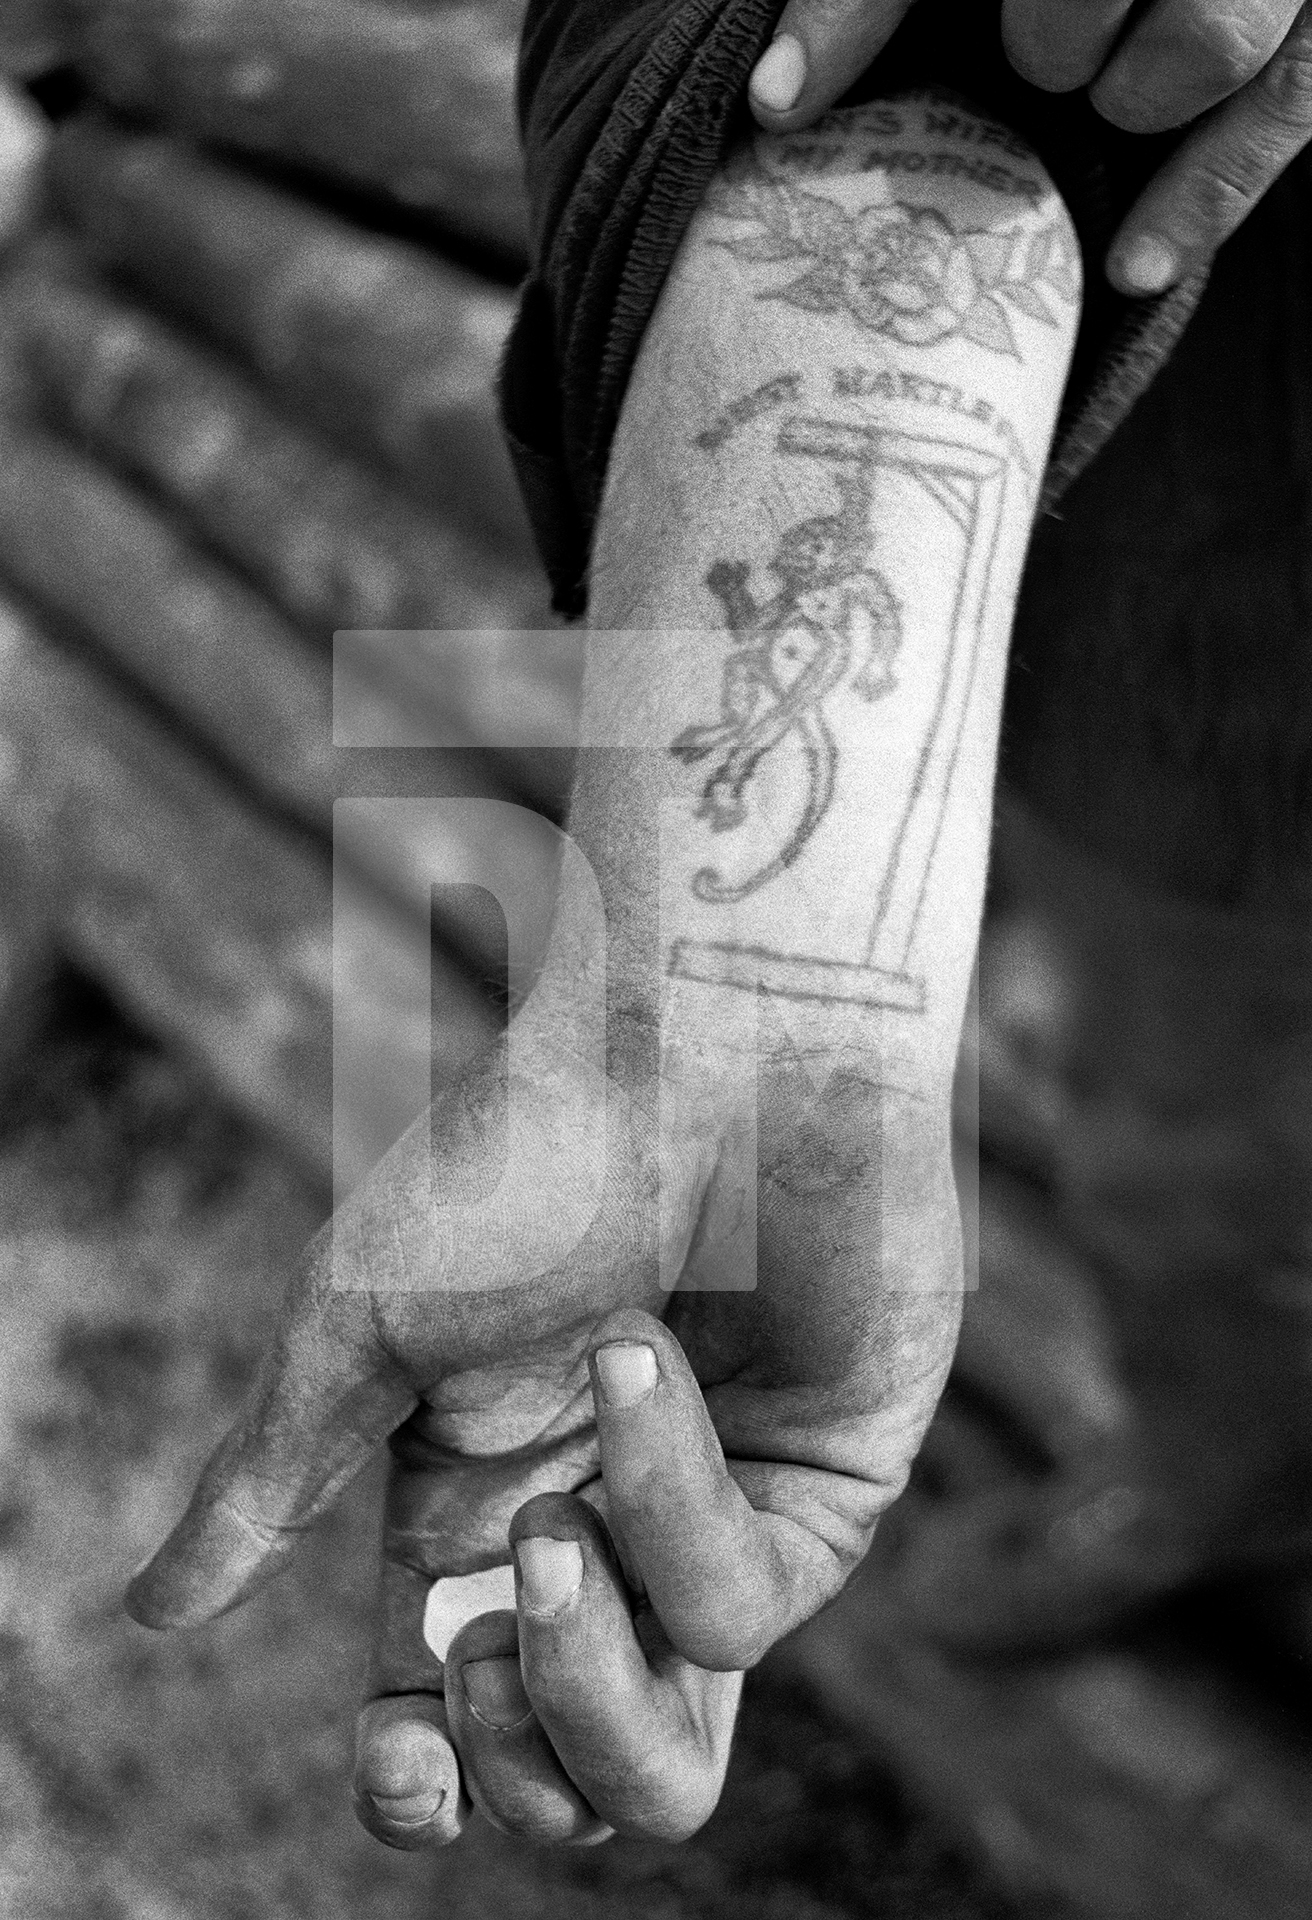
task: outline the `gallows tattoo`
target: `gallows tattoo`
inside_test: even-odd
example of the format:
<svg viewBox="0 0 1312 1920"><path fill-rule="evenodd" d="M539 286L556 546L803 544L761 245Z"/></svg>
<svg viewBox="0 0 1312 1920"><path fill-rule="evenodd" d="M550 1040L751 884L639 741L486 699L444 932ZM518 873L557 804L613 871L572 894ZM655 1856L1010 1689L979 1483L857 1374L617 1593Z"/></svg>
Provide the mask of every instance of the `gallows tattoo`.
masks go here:
<svg viewBox="0 0 1312 1920"><path fill-rule="evenodd" d="M747 568L720 561L710 582L729 614L734 641L725 672L720 725L688 729L674 745L684 760L717 756L700 805L712 824L730 829L740 817L753 770L793 729L805 752L787 751L789 770L805 757L811 768L811 793L802 827L768 866L735 887L704 870L693 885L703 901L736 900L796 858L834 789L834 754L822 702L837 719L836 687L856 652L852 630L865 625L873 637L870 657L850 684L871 698L892 685L891 661L901 640L906 667L900 694L902 750L891 748L881 806L883 852L868 874L854 873L849 899L857 920L833 935L810 928L801 951L733 939L732 920L718 939L690 935L674 941L668 964L672 976L783 998L923 1013L926 980L913 963L915 945L971 707L1009 477L1005 457L968 445L814 411L783 416L771 435L777 456L807 461L821 484L839 486L841 512L787 529L770 563L781 589L760 605L747 591ZM927 536L940 544L944 565L920 581L915 554L886 543L885 566L906 566L906 602L900 610L886 581L863 564L875 531L860 521L870 501L889 527L909 489L937 509ZM772 828L761 805L744 841ZM828 825L816 835L819 854Z"/></svg>
<svg viewBox="0 0 1312 1920"><path fill-rule="evenodd" d="M849 686L869 703L895 688L892 661L902 638L901 608L883 575L864 564L870 540L871 470L858 468L833 475L843 503L837 513L811 517L785 529L767 566L779 582L778 590L758 600L749 587L750 569L746 562L720 560L707 571L706 584L721 604L734 644L723 666L720 720L684 729L669 750L686 764L715 759L696 811L716 832L732 831L746 820L748 790L763 761L791 738L801 747L806 775L805 799L797 824L777 854L741 880L729 880L711 866L699 870L691 883L696 896L707 903L732 903L752 894L795 863L826 813L834 792L838 752L823 706L860 660Z"/></svg>

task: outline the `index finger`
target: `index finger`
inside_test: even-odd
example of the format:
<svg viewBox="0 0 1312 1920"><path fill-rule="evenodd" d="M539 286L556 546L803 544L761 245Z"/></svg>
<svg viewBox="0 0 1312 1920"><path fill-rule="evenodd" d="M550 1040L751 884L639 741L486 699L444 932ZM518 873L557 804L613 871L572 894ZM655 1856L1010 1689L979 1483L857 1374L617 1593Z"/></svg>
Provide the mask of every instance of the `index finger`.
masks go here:
<svg viewBox="0 0 1312 1920"><path fill-rule="evenodd" d="M1209 109L1233 95L1262 70L1281 45L1298 10L1299 0L1227 0L1155 0L1122 40L1089 92L1092 103L1102 116L1128 132L1146 134L1188 124Z"/></svg>
<svg viewBox="0 0 1312 1920"><path fill-rule="evenodd" d="M240 1603L277 1571L300 1538L416 1404L413 1391L378 1351L367 1293L317 1285L311 1257L288 1297L277 1333L266 1352L240 1418L209 1460L182 1518L147 1566L136 1574L127 1593L128 1610L143 1625L168 1629L202 1623Z"/></svg>

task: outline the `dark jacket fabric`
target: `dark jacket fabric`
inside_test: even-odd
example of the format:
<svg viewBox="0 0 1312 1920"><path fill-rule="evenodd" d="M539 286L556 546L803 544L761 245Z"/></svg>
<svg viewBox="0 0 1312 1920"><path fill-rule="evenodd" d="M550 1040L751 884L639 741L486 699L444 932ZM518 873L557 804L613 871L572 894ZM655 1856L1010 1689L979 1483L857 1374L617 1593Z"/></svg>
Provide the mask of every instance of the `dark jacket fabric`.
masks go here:
<svg viewBox="0 0 1312 1920"><path fill-rule="evenodd" d="M503 368L501 411L557 610L574 617L585 609L588 557L613 434L638 347L683 234L725 150L750 123L745 97L749 74L770 40L784 0L530 0L522 47L519 92L530 201L531 268ZM1195 276L1158 299L1128 302L1108 287L1101 262L1115 228L1172 143L1122 134L1097 117L1084 95L1048 96L1019 79L1002 54L997 12L972 0L922 0L848 101L927 84L952 90L1007 124L1036 148L1072 213L1084 252L1086 302L1041 504L1049 511L1119 424L1171 351L1202 291L1204 275Z"/></svg>

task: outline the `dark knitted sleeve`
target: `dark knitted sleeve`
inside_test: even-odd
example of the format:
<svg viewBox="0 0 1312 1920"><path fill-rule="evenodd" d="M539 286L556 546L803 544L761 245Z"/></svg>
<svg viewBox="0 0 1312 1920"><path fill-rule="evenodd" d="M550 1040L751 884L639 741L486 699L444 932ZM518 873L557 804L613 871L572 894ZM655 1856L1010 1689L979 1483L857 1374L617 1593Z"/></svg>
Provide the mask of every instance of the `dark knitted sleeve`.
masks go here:
<svg viewBox="0 0 1312 1920"><path fill-rule="evenodd" d="M503 369L502 409L511 449L559 611L576 616L585 605L588 556L612 438L635 355L680 241L722 153L749 121L745 90L752 69L771 37L784 0L530 0L521 57L520 102L530 202L531 269ZM1171 142L1122 134L1097 117L1083 95L1048 96L1017 78L1002 54L996 15L975 0L923 0L849 100L926 84L951 89L1009 125L1038 151L1073 214L1085 256L1086 302L1042 501L1049 509L1118 425L1170 352L1202 292L1202 274L1155 300L1127 301L1107 286L1101 260L1116 227Z"/></svg>

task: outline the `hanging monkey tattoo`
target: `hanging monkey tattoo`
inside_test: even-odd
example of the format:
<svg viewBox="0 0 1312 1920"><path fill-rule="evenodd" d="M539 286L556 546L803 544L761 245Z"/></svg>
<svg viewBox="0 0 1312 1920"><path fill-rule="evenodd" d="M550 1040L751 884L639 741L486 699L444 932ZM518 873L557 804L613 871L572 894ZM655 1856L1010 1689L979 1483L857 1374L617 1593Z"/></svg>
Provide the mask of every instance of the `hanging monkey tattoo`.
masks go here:
<svg viewBox="0 0 1312 1920"><path fill-rule="evenodd" d="M733 644L723 666L720 720L684 729L669 750L687 765L715 758L696 809L714 832L732 831L746 820L749 787L761 763L790 737L801 747L806 783L801 815L786 841L770 859L739 881L726 878L714 867L703 867L692 879L693 894L707 903L733 903L753 893L796 863L829 807L837 774L837 747L823 707L858 662L849 686L869 703L896 687L892 663L901 641L901 610L885 576L864 564L871 537L871 469L852 466L832 474L842 502L838 513L810 517L784 530L766 567L779 581L778 589L758 600L751 591L748 562L719 560L709 568L705 583L720 604Z"/></svg>

